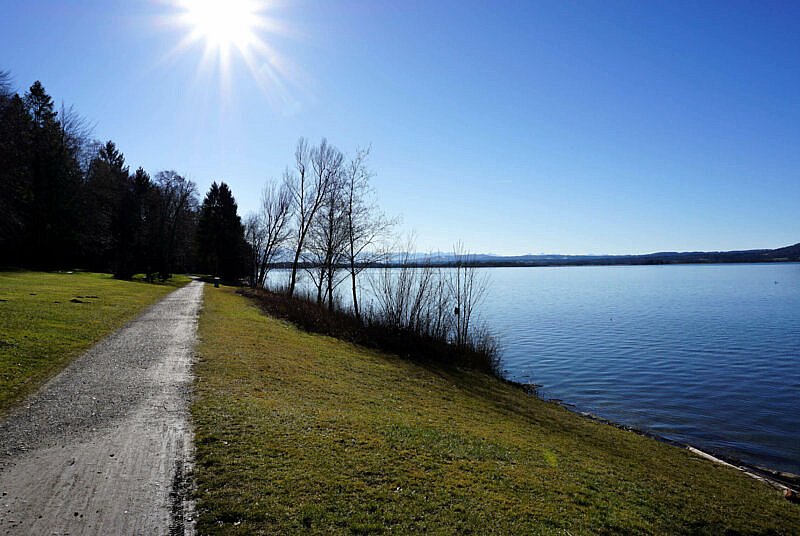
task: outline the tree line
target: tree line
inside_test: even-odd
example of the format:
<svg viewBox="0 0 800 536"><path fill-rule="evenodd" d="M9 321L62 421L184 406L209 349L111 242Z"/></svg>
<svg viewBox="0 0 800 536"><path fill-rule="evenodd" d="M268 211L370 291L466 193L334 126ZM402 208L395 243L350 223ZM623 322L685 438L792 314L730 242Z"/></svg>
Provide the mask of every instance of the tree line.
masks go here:
<svg viewBox="0 0 800 536"><path fill-rule="evenodd" d="M174 272L204 272L232 280L249 275L250 285L265 286L269 269L278 261L291 260L290 294L294 293L299 272L305 270L318 289L319 300L333 306L335 288L343 281L341 269L346 264L356 305L355 277L371 259L369 249L392 225L376 208L369 183L371 174L366 165L369 150L359 150L351 160L324 139L315 147L300 139L294 155L294 169L285 171L282 180L269 182L264 189L260 210L242 222L233 193L225 183L213 183L201 204L196 183L172 170L162 170L152 176L140 167L132 172L120 148L112 141L101 142L91 139L91 127L71 108L58 108L38 80L23 95L12 91L9 73L0 71L0 252L0 265L42 269L81 268L111 272L124 279L141 272L150 277L165 277Z"/></svg>
<svg viewBox="0 0 800 536"><path fill-rule="evenodd" d="M128 278L140 272L149 279L166 278L177 272L207 272L234 278L246 273L246 244L235 201L227 185L214 183L201 204L195 182L172 170L159 171L152 176L140 167L132 172L123 154L113 141L99 142L91 138L91 127L70 107L57 107L38 80L23 95L12 91L10 74L0 71L0 253L0 266L17 266L44 269L80 268L109 272L120 278Z"/></svg>
<svg viewBox="0 0 800 536"><path fill-rule="evenodd" d="M195 182L172 170L161 170L151 176L141 166L133 171L114 141L93 141L88 123L71 108L58 108L38 80L23 95L12 91L9 73L0 73L0 265L50 270L79 268L113 273L119 279L141 274L148 280L166 279L173 273L204 273L259 288L269 287L269 272L277 266L286 267L285 281L274 288L290 299L297 295L299 278L308 278L312 302L330 312L344 309L361 325L378 326L466 348L478 348L486 339L470 326L475 308L486 288L463 250L457 251L455 271L447 271L424 262L418 270L408 267L412 243L405 244L405 268L395 269L386 262L400 246L394 232L397 219L387 217L379 208L371 185L370 148L357 149L350 157L323 138L316 146L301 137L297 143L290 168L264 186L258 210L241 220L232 190L223 182L213 182L201 202ZM365 308L359 289L371 286L371 299ZM346 288L348 307L339 304L340 287ZM383 266L364 281L364 269Z"/></svg>
<svg viewBox="0 0 800 536"><path fill-rule="evenodd" d="M289 270L273 287L271 295L261 295L262 301L271 310L309 327L324 326L325 333L358 338L359 342L406 352L408 344L438 354L467 358L472 366L494 371L498 352L495 341L476 319L476 312L489 284L462 245L455 245L451 267L436 266L430 258L411 261L413 239L401 244L394 230L397 220L386 216L378 207L370 181L373 174L368 164L370 149L359 149L349 158L325 139L313 146L301 137L296 146L293 165L284 172L281 180L270 180L263 189L259 213L249 215L244 222L251 255L249 282L252 287L269 288L269 271L278 265ZM313 293L294 299L301 273L308 278ZM299 303L303 298L325 308L331 316L324 317ZM337 289L346 282L349 305L343 306L337 302ZM359 289L370 288L370 299L363 305ZM334 313L350 314L356 323L343 320ZM359 282L367 268L372 268L366 280Z"/></svg>

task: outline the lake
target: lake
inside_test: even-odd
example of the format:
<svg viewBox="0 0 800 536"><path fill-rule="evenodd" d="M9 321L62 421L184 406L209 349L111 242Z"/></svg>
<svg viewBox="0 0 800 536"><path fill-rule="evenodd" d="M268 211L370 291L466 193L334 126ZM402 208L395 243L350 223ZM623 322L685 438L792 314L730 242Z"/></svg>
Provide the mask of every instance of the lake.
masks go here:
<svg viewBox="0 0 800 536"><path fill-rule="evenodd" d="M508 379L538 384L540 397L560 399L577 409L704 449L775 469L800 473L800 264L707 265L522 268L488 268L491 289L482 309L484 319L503 344L502 369Z"/></svg>
<svg viewBox="0 0 800 536"><path fill-rule="evenodd" d="M558 399L576 411L589 413L706 450L778 470L800 473L800 263L756 264L514 268L485 268L490 288L480 309L483 320L502 344L502 373L509 379L538 385L537 393L544 399ZM286 273L272 273L271 281L284 282Z"/></svg>

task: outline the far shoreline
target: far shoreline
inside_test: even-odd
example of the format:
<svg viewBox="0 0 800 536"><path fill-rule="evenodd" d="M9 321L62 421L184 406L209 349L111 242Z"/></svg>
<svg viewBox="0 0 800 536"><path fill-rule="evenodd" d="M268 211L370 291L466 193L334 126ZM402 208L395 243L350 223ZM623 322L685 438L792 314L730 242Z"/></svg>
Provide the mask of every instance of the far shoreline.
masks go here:
<svg viewBox="0 0 800 536"><path fill-rule="evenodd" d="M800 260L769 260L767 261L723 261L693 262L689 261L681 262L643 262L633 263L623 262L593 263L589 262L557 263L494 263L486 262L464 263L460 266L483 268L540 268L563 267L622 267L645 266L686 266L709 265L775 265L800 264ZM430 266L423 263L410 263L408 264L395 264L373 265L365 266L370 269L391 268L420 268ZM454 268L459 266L455 263L435 263L431 265L438 268ZM283 266L275 269L285 269Z"/></svg>
<svg viewBox="0 0 800 536"><path fill-rule="evenodd" d="M416 252L383 252L379 257L367 262L356 262L355 266L361 269L392 269L429 267L442 268L467 267L486 268L517 267L560 267L583 266L654 266L677 265L730 264L751 264L796 263L800 262L800 243L774 249L760 249L725 251L693 251L689 252L663 251L645 254L594 255L546 254L505 255L467 253L460 255L439 251L425 254ZM269 263L269 269L291 269L293 262L287 261ZM298 267L303 269L318 267L315 263L300 262ZM349 269L350 265L340 263L335 266L342 269Z"/></svg>

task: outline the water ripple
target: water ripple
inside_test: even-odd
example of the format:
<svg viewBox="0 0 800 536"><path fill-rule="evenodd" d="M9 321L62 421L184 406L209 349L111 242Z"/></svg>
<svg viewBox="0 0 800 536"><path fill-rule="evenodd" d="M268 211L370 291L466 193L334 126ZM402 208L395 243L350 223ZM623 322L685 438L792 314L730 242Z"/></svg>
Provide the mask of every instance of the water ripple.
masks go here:
<svg viewBox="0 0 800 536"><path fill-rule="evenodd" d="M780 265L708 265L632 267L590 267L490 269L491 291L484 308L484 320L501 339L504 353L502 366L510 378L541 384L540 395L575 404L577 408L749 462L800 473L800 344L800 264Z"/></svg>

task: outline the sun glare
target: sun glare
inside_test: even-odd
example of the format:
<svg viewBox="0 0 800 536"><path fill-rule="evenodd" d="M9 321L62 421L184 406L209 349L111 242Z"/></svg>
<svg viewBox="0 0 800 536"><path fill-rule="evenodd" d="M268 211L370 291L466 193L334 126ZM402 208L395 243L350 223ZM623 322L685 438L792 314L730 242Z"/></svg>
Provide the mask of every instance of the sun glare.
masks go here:
<svg viewBox="0 0 800 536"><path fill-rule="evenodd" d="M250 0L185 0L179 3L185 11L183 15L185 24L191 29L193 39L204 39L207 46L223 49L233 46L240 50L246 50L250 43L257 38L255 33L260 23L260 3Z"/></svg>
<svg viewBox="0 0 800 536"><path fill-rule="evenodd" d="M170 25L177 26L184 32L183 38L171 52L170 56L181 54L195 48L202 48L202 57L199 63L199 72L210 68L218 71L221 85L226 94L230 88L234 60L241 59L250 74L267 96L283 104L294 104L294 100L288 91L292 76L286 62L269 43L268 36L288 33L285 26L269 14L271 4L266 0L167 0L175 10L166 20Z"/></svg>

